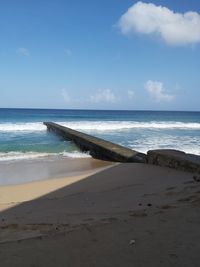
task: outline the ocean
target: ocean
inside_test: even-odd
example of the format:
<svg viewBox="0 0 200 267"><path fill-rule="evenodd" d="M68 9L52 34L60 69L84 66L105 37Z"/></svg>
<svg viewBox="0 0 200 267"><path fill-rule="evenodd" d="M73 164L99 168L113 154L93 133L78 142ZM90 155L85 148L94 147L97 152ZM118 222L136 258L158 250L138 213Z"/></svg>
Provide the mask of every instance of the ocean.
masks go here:
<svg viewBox="0 0 200 267"><path fill-rule="evenodd" d="M88 157L89 155L82 153L72 142L64 140L52 133L48 132L43 124L44 121L52 121L77 130L105 139L141 152L146 152L151 149L176 149L195 154L200 155L200 112L157 111L124 111L82 110L67 110L45 109L0 109L0 161L12 161L43 158L57 158L61 157L72 158L77 158Z"/></svg>

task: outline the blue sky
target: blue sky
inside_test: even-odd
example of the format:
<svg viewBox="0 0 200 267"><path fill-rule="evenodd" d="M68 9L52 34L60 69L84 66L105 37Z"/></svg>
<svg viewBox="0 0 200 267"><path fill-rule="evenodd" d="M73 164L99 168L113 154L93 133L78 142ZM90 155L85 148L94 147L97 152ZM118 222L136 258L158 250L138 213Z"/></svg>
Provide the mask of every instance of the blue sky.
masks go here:
<svg viewBox="0 0 200 267"><path fill-rule="evenodd" d="M123 0L53 0L17 0L1 0L0 6L0 107L49 108L109 109L200 110L200 2L196 0L135 1Z"/></svg>

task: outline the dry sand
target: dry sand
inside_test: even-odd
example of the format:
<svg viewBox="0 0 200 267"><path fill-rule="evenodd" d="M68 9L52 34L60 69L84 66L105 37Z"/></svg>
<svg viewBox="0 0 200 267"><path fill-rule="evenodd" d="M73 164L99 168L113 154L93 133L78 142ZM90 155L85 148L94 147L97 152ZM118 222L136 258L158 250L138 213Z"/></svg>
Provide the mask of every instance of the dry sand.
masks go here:
<svg viewBox="0 0 200 267"><path fill-rule="evenodd" d="M200 232L199 228L200 218L200 183L194 181L192 174L161 167L142 164L127 163L115 166L94 174L65 178L15 186L5 186L0 189L0 267L23 267L84 266L88 267L127 266L134 266L138 267L149 266L170 266L182 267L199 266L200 256Z"/></svg>

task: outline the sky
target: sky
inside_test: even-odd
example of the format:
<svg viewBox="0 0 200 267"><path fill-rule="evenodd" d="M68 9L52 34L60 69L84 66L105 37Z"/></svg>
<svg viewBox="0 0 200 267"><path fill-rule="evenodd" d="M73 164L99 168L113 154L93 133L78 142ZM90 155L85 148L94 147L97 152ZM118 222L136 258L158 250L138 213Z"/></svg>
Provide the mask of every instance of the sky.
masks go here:
<svg viewBox="0 0 200 267"><path fill-rule="evenodd" d="M153 0L149 1L113 0L16 0L0 0L0 108L47 108L70 109L111 109L146 110L200 110L200 0Z"/></svg>

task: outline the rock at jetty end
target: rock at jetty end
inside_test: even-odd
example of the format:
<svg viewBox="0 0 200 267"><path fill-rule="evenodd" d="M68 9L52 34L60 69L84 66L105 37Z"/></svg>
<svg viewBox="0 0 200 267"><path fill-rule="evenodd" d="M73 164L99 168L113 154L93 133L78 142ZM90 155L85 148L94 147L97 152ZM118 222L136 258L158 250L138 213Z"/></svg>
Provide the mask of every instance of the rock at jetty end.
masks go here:
<svg viewBox="0 0 200 267"><path fill-rule="evenodd" d="M160 166L164 166L176 169L190 172L198 174L200 174L200 156L192 154L188 154L182 151L176 150L165 149L163 150L149 150L147 153L147 160L149 164L159 165Z"/></svg>

